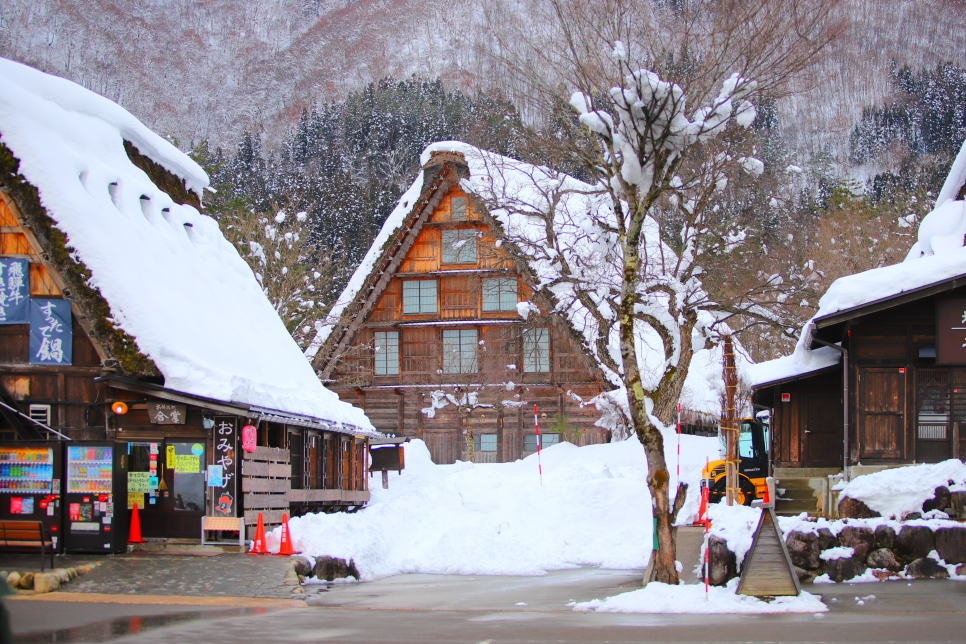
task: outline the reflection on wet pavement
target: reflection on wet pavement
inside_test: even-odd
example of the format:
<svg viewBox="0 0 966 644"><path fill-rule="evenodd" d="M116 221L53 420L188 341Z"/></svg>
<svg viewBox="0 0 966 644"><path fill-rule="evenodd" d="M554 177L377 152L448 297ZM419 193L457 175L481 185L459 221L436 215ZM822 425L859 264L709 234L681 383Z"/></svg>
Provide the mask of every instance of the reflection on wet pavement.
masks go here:
<svg viewBox="0 0 966 644"><path fill-rule="evenodd" d="M76 627L49 631L21 634L16 637L17 644L81 643L86 642L103 642L131 635L135 635L151 629L184 624L193 620L206 619L216 619L265 614L269 609L264 608L238 608L222 610L196 611L158 615L122 617Z"/></svg>

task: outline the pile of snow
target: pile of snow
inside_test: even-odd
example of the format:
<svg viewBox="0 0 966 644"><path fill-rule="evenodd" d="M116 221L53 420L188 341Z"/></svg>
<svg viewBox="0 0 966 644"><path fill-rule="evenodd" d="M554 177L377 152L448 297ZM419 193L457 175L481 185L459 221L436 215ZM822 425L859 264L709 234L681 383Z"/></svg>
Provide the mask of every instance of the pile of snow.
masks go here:
<svg viewBox="0 0 966 644"><path fill-rule="evenodd" d="M741 613L817 613L829 611L819 597L803 591L798 596L778 597L768 603L755 597L735 594L740 580L736 578L723 587L709 587L706 594L704 585L696 584L674 586L653 582L641 589L625 593L602 600L597 599L575 604L572 610L614 613L673 613L704 614Z"/></svg>
<svg viewBox="0 0 966 644"><path fill-rule="evenodd" d="M542 451L543 481L541 485L536 454L512 463L435 465L423 441L416 440L406 444L406 468L400 477L390 472L388 491L374 485L371 504L355 514L317 514L291 519L290 527L295 549L311 556L325 555L354 561L364 581L406 573L514 575L542 575L548 571L591 565L614 569L643 569L648 563L652 541L652 519L644 449L635 437L627 441L579 447L564 442ZM678 519L689 523L697 513L699 476L707 458L717 458L718 439L685 435L681 437L681 479L690 484L688 500ZM667 436L666 447L672 490L676 487L676 436ZM279 528L268 535L268 548L277 550Z"/></svg>
<svg viewBox="0 0 966 644"><path fill-rule="evenodd" d="M710 504L707 513L711 523L710 534L723 540L731 552L735 553L737 564L740 567L752 544L752 539L761 515L761 509L747 506L728 506L724 503ZM702 550L702 562L704 551Z"/></svg>
<svg viewBox="0 0 966 644"><path fill-rule="evenodd" d="M201 192L209 179L196 163L150 130L120 106L76 84L0 58L0 138L20 162L20 172L39 192L41 201L58 228L66 234L74 254L92 273L89 283L98 289L110 306L113 323L135 338L139 349L158 365L167 387L200 396L266 407L372 429L366 416L323 387L267 299L247 264L221 233L216 222L190 206L177 204L128 159L123 141L130 141L140 152L184 180L188 188Z"/></svg>
<svg viewBox="0 0 966 644"><path fill-rule="evenodd" d="M856 477L841 490L840 497L848 497L861 501L868 507L884 517L902 518L905 514L913 512L922 512L922 504L935 496L935 489L940 486L946 486L951 492L966 491L966 465L959 459L950 459L940 463L913 465L889 469Z"/></svg>

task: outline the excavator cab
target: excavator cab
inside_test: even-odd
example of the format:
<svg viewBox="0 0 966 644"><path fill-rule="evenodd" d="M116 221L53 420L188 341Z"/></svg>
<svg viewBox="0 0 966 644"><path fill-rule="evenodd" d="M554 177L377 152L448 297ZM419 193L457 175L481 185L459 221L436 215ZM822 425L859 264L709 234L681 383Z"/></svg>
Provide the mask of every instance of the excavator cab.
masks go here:
<svg viewBox="0 0 966 644"><path fill-rule="evenodd" d="M739 461L738 471L739 475L737 502L744 505L750 505L753 500L764 497L769 464L768 445L768 427L762 420L755 418L744 418L739 425L738 451ZM726 494L725 475L725 460L722 459L707 464L702 474L703 484L709 488L709 500L714 503L724 498ZM723 444L722 453L726 452Z"/></svg>

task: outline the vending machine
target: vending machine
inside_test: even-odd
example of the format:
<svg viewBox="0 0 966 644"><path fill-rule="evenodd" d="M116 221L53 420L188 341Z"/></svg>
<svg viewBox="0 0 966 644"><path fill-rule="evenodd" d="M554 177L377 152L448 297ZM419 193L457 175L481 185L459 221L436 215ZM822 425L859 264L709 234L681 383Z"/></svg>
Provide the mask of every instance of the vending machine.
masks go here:
<svg viewBox="0 0 966 644"><path fill-rule="evenodd" d="M53 442L19 442L0 445L0 520L39 520L51 534L54 552L60 552L63 546L61 535L61 517L62 509L61 498L62 444Z"/></svg>
<svg viewBox="0 0 966 644"><path fill-rule="evenodd" d="M76 552L120 553L125 551L127 540L125 514L126 479L123 454L114 443L100 442L71 442L66 445L64 501L63 505L64 519L63 538L65 552Z"/></svg>

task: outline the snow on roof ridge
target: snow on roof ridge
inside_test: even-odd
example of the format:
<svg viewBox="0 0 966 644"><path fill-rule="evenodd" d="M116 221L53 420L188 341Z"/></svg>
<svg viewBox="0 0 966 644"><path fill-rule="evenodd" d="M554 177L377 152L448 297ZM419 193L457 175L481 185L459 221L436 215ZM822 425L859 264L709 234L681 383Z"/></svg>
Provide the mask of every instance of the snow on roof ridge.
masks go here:
<svg viewBox="0 0 966 644"><path fill-rule="evenodd" d="M169 142L148 128L122 106L71 81L5 58L0 58L0 79L5 91L13 91L11 85L15 85L41 99L56 104L65 111L96 118L112 125L124 140L130 141L142 154L185 181L186 187L199 194L210 182L206 173L197 163Z"/></svg>

